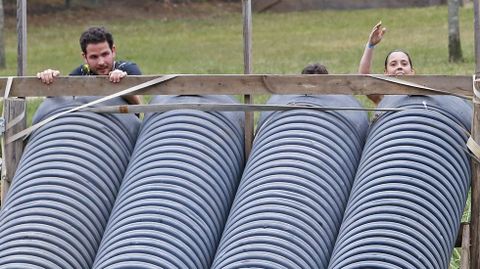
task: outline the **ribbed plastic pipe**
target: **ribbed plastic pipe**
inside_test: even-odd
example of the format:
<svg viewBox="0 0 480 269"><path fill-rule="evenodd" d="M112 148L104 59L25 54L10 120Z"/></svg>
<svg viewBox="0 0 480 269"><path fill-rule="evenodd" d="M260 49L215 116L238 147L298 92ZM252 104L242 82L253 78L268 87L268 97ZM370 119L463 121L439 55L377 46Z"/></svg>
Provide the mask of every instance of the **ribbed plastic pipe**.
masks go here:
<svg viewBox="0 0 480 269"><path fill-rule="evenodd" d="M48 123L33 133L27 144L0 215L0 268L49 268L70 269L90 268L92 264L118 190L132 152L140 123L134 115L113 116L81 112L75 112L62 117ZM39 121L53 114L91 101L93 98L84 97L75 99L71 98L49 98L44 101L35 115L34 123ZM124 103L118 99L107 102L111 104Z"/></svg>
<svg viewBox="0 0 480 269"><path fill-rule="evenodd" d="M216 269L237 268L316 268L326 268L342 218L361 153L368 125L367 115L363 112L332 111L326 112L300 109L288 111L262 114L260 127L255 138L254 144L234 201L212 268ZM361 107L353 97L345 96L274 96L267 102L273 104L283 104L292 103L316 106Z"/></svg>
<svg viewBox="0 0 480 269"><path fill-rule="evenodd" d="M208 112L185 109L147 115L143 123L135 149L95 261L93 268L209 268L221 235L244 165L243 112ZM157 97L150 103L234 103L234 100L226 96L175 96L171 97Z"/></svg>
<svg viewBox="0 0 480 269"><path fill-rule="evenodd" d="M398 107L408 109L400 112L390 112L379 115L372 125L367 140L332 257L329 268L427 268L438 269L447 268L458 232L470 182L470 160L464 149L472 116L471 105L457 97L393 96L383 100L379 107Z"/></svg>

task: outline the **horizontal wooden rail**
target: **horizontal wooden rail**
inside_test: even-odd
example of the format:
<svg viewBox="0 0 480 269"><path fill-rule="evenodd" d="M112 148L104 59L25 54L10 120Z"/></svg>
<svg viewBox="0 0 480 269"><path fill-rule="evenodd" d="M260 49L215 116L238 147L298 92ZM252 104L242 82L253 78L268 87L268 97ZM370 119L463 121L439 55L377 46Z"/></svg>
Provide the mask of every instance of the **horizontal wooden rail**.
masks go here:
<svg viewBox="0 0 480 269"><path fill-rule="evenodd" d="M449 93L468 97L472 97L472 76L450 76L440 75L404 76L394 79L415 84L409 85L388 81L389 77L385 76L355 75L178 75L178 77L168 81L137 92L140 95L152 95L169 94L173 95L190 94L231 94L235 95L252 94L339 94L356 95L379 94L399 95L403 94L418 95L432 95ZM50 85L43 84L36 77L15 77L9 96L14 97L47 96L102 96L109 95L150 80L162 75L149 76L128 76L119 83L111 83L104 77L99 76L75 77L59 77ZM3 96L7 78L0 76L0 95ZM438 92L422 89L419 85L437 90Z"/></svg>

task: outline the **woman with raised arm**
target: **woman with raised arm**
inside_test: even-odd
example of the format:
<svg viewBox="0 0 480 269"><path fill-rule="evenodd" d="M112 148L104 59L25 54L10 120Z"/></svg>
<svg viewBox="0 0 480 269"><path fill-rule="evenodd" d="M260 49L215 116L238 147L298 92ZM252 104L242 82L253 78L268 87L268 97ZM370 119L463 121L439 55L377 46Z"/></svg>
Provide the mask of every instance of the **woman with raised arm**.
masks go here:
<svg viewBox="0 0 480 269"><path fill-rule="evenodd" d="M415 74L415 72L410 55L406 51L396 49L388 53L385 59L384 70L384 74L394 76L407 75L411 75ZM373 28L369 36L368 42L365 46L364 52L360 61L358 73L362 74L370 74L373 60L374 49L376 45L380 43L386 31L386 27L382 27L382 22L378 22ZM368 98L378 105L383 96L375 94L376 95L368 95Z"/></svg>

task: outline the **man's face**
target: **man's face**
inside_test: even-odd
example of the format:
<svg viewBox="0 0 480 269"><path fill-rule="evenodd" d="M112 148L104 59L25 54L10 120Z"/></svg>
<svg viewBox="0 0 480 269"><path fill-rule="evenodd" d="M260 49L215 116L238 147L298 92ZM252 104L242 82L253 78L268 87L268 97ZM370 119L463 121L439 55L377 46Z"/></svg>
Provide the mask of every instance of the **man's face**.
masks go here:
<svg viewBox="0 0 480 269"><path fill-rule="evenodd" d="M111 70L112 72L115 55L115 45L110 49L107 41L100 43L92 43L87 45L86 49L86 53L81 54L84 56L85 61L89 66L90 70L96 74L101 75L108 75Z"/></svg>

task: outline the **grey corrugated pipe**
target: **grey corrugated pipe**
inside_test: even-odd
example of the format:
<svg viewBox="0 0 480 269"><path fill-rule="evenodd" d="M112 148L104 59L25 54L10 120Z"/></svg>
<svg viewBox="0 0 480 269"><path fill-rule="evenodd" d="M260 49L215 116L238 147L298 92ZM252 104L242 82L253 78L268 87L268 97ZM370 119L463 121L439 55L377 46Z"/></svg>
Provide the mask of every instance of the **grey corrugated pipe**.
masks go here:
<svg viewBox="0 0 480 269"><path fill-rule="evenodd" d="M299 110L262 114L260 128L256 135L251 155L247 164L232 207L212 268L216 269L233 268L315 268L326 268L342 218L361 152L368 125L366 112L328 111ZM273 96L268 103L279 104L293 103L319 106L362 107L352 96Z"/></svg>
<svg viewBox="0 0 480 269"><path fill-rule="evenodd" d="M135 149L95 261L93 268L209 268L243 169L244 161L243 112L208 112L184 109L148 115L143 123ZM157 97L150 103L235 103L229 96L174 96L172 97Z"/></svg>
<svg viewBox="0 0 480 269"><path fill-rule="evenodd" d="M119 187L133 149L139 125L138 119L132 115L102 115L84 112L75 112L57 119L43 126L31 135L19 164L4 206L0 214L0 268L47 268L72 269L89 268L92 264ZM88 102L94 99L88 97L70 98L48 98L40 107L35 116L34 123L56 113ZM107 102L111 105L124 103L119 99Z"/></svg>
<svg viewBox="0 0 480 269"><path fill-rule="evenodd" d="M384 98L380 107L398 107L410 109L405 111L384 113L378 116L370 130L343 221L330 263L329 268L420 268L447 269L458 232L470 182L470 160L464 149L467 136L465 130L469 130L472 117L471 105L456 97L392 96Z"/></svg>

